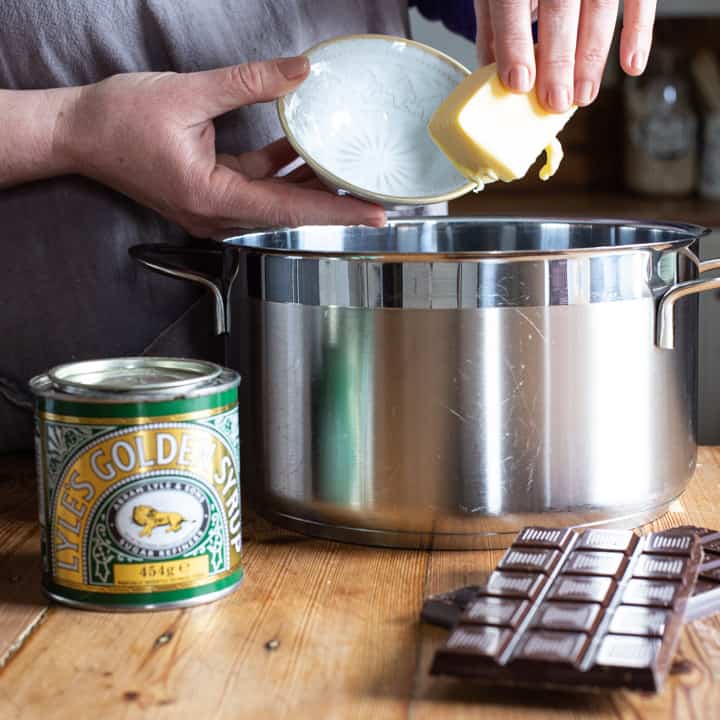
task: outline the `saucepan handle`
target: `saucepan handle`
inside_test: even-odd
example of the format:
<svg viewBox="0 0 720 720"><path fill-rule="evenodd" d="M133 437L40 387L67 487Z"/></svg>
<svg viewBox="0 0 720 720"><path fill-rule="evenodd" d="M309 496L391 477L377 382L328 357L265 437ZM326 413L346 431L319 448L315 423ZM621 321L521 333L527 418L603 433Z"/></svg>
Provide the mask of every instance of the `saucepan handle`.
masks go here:
<svg viewBox="0 0 720 720"><path fill-rule="evenodd" d="M695 260L700 275L698 279L677 284L669 289L660 300L657 313L657 336L656 343L659 348L671 350L675 348L675 306L677 302L687 297L709 291L720 291L720 277L710 278L703 278L703 274L720 269L720 258L704 261ZM707 230L704 234L711 232Z"/></svg>
<svg viewBox="0 0 720 720"><path fill-rule="evenodd" d="M160 243L135 245L129 249L130 256L145 267L164 275L196 283L208 290L213 298L213 310L215 333L218 341L217 360L223 364L227 364L230 326L230 295L233 283L238 273L239 263L236 254L220 246L181 246ZM215 269L209 270L213 265Z"/></svg>

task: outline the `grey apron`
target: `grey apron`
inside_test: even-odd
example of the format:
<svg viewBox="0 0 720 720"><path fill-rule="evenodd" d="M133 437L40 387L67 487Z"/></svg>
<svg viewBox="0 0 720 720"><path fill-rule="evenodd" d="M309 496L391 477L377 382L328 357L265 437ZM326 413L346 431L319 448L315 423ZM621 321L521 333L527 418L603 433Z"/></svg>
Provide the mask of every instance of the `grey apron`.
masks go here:
<svg viewBox="0 0 720 720"><path fill-rule="evenodd" d="M128 259L127 248L141 242L184 242L183 230L118 194L82 177L63 177L0 191L0 309L0 452L28 448L32 441L32 402L26 388L28 378L58 363L87 358L150 353L200 356L208 341L209 314L194 287L147 272ZM408 29L407 0L97 0L1 0L0 5L0 87L15 89L38 89L92 83L115 73L141 71L198 71L250 61L299 54L318 41L343 33L372 32L405 35ZM218 150L236 154L259 147L282 135L272 103L240 109L218 120Z"/></svg>

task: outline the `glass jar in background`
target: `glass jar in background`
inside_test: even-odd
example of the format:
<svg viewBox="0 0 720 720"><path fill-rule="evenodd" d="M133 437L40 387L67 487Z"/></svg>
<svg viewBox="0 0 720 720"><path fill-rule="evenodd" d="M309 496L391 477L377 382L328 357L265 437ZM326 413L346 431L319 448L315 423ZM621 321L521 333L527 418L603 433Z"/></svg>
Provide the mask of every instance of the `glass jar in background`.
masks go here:
<svg viewBox="0 0 720 720"><path fill-rule="evenodd" d="M686 195L694 191L697 175L697 145L698 119L692 103L690 84L687 74L681 67L676 54L668 48L657 48L651 55L646 73L639 77L627 77L624 84L625 118L625 180L627 188L640 193L655 195Z"/></svg>
<svg viewBox="0 0 720 720"><path fill-rule="evenodd" d="M700 196L710 199L720 199L720 112L706 114L704 121L703 146L700 181Z"/></svg>

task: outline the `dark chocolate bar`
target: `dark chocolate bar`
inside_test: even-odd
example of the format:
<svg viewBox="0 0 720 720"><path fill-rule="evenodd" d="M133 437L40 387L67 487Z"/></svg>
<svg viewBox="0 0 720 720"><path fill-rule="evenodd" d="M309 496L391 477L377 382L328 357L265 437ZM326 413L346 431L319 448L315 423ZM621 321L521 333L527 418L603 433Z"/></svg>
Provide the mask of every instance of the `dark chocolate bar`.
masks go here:
<svg viewBox="0 0 720 720"><path fill-rule="evenodd" d="M693 592L687 603L684 621L689 622L707 617L720 612L720 531L693 526L681 526L662 533L670 533L676 531L693 530L700 538L703 554L703 558ZM473 585L429 597L424 603L421 616L421 621L451 629L458 623L463 612L468 604L478 596L481 587ZM663 577L669 580L683 571L678 559L663 559L659 561L651 557L644 560L636 572L636 576ZM636 612L633 617L641 618Z"/></svg>
<svg viewBox="0 0 720 720"><path fill-rule="evenodd" d="M530 527L523 529L477 596L468 603L445 645L436 652L430 672L481 679L492 683L537 687L552 686L569 690L587 687L631 688L656 691L662 688L680 638L687 601L696 580L701 557L700 541L693 527L639 537L630 531L590 529L580 533L567 529Z"/></svg>

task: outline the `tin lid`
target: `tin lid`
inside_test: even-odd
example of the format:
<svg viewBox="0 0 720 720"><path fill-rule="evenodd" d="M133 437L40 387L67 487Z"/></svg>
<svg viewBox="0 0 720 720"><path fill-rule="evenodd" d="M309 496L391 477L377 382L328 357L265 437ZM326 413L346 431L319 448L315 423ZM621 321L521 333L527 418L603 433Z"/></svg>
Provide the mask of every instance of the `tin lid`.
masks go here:
<svg viewBox="0 0 720 720"><path fill-rule="evenodd" d="M130 357L84 361L60 365L48 371L48 377L55 389L65 392L76 393L89 393L93 392L112 393L161 392L172 390L189 390L195 386L208 384L217 379L222 373L222 368L216 364L200 360L157 357Z"/></svg>

